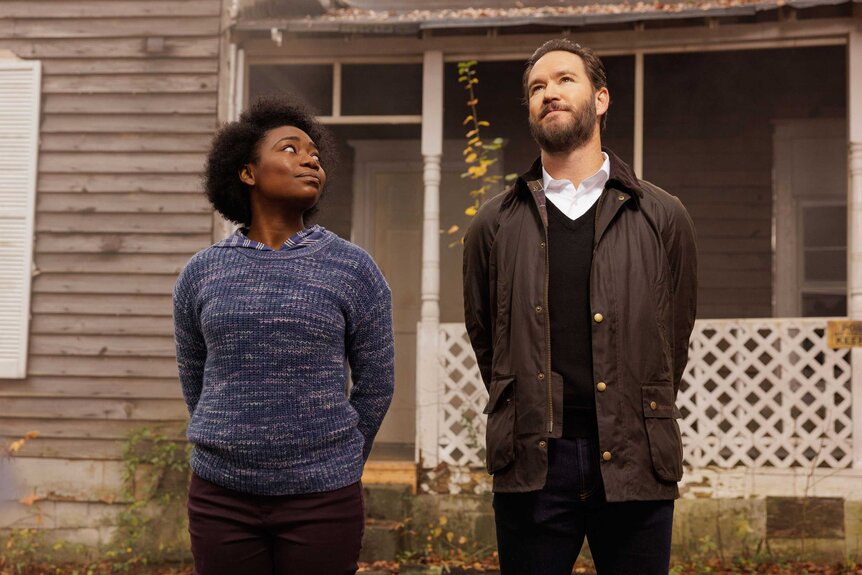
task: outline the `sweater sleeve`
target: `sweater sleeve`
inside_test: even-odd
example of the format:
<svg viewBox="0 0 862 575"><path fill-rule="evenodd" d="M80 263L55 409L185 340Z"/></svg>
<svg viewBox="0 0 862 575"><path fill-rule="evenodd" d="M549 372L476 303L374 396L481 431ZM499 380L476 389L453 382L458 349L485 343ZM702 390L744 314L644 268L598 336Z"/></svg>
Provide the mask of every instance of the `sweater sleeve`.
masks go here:
<svg viewBox="0 0 862 575"><path fill-rule="evenodd" d="M182 388L182 392L190 415L192 415L200 397L203 385L203 377L207 354L206 345L201 329L200 319L193 295L188 266L179 277L173 291L173 313L175 333L176 356L180 383Z"/></svg>
<svg viewBox="0 0 862 575"><path fill-rule="evenodd" d="M347 355L351 371L352 383L349 401L359 416L358 427L364 438L363 456L366 461L371 451L372 444L390 404L394 390L394 340L392 320L391 293L381 274L380 279L382 286L370 306L356 322L350 322L347 340Z"/></svg>

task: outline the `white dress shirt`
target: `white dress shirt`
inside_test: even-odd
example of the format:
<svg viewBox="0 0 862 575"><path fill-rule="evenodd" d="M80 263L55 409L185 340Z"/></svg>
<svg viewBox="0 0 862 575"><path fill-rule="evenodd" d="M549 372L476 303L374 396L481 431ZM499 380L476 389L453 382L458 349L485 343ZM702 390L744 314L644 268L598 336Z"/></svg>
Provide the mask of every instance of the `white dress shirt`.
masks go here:
<svg viewBox="0 0 862 575"><path fill-rule="evenodd" d="M602 165L596 173L582 181L576 189L571 181L566 179L556 180L542 167L544 192L546 199L550 201L571 220L575 220L588 211L599 198L610 175L610 164L609 157L606 153L602 152L604 160Z"/></svg>

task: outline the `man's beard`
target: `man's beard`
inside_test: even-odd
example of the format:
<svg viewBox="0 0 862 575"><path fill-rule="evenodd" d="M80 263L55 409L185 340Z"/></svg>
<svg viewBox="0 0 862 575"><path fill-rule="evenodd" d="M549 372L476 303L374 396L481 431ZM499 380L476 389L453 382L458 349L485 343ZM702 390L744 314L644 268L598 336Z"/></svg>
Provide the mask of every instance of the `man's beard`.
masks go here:
<svg viewBox="0 0 862 575"><path fill-rule="evenodd" d="M575 109L559 102L548 102L541 110L539 114L540 120L536 121L531 115L529 119L530 134L544 151L551 153L567 152L582 147L591 139L596 128L597 113L594 99L591 98ZM571 116L571 120L567 122L557 122L545 127L539 122L550 110L560 110L567 111Z"/></svg>

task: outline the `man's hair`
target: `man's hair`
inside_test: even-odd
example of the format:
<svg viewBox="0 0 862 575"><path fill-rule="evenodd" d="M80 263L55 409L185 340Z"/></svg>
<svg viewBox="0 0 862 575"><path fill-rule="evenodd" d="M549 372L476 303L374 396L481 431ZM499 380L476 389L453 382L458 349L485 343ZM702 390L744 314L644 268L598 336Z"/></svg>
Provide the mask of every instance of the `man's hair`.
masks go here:
<svg viewBox="0 0 862 575"><path fill-rule="evenodd" d="M323 167L329 171L334 165L334 142L329 131L319 123L313 114L303 104L281 97L260 98L234 122L226 123L214 137L207 157L203 181L206 196L214 208L227 219L247 228L251 225L250 187L240 180L239 175L244 166L258 160L258 146L269 130L285 126L292 126L305 132L317 145ZM303 217L308 217L319 211L316 205L304 212Z"/></svg>
<svg viewBox="0 0 862 575"><path fill-rule="evenodd" d="M550 40L541 45L528 59L522 80L525 101L529 101L528 85L529 75L537 61L549 52L558 51L568 52L580 57L583 62L594 92L602 88L607 88L607 78L603 63L597 55L590 49L565 38L559 38ZM601 129L605 128L607 116L607 112L601 117Z"/></svg>

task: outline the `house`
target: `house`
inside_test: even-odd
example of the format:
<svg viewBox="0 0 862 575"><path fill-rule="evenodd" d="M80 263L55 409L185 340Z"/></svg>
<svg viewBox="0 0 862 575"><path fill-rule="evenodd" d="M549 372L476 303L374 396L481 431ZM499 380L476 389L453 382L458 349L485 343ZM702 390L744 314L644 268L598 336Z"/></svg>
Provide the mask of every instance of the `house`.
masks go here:
<svg viewBox="0 0 862 575"><path fill-rule="evenodd" d="M319 222L371 251L393 288L397 353L397 392L373 453L374 462L390 462L393 476L419 469L419 489L455 493L488 489L482 472L481 411L486 398L464 331L461 313L459 236L445 231L467 223L470 183L462 177L467 94L458 80L458 62L476 61L478 114L490 123L483 134L503 141L497 173L524 172L537 153L528 133L520 83L524 61L543 40L564 35L598 51L607 67L612 103L603 140L643 176L681 198L694 218L700 250L700 304L689 369L679 399L689 472L682 491L689 497L833 497L862 502L862 359L859 348L830 347L829 318L862 321L862 12L857 2L838 0L746 0L655 3L474 0L435 0L416 4L383 0L93 2L6 2L0 9L0 48L16 55L15 66L43 67L38 159L35 169L35 278L20 297L31 297L29 325L9 303L10 325L30 336L0 340L0 351L18 362L0 382L0 435L11 440L35 429L42 435L22 447L14 466L25 486L53 506L54 525L96 540L107 535L91 531L119 480L118 443L127 431L141 424L178 434L185 416L173 368L169 295L174 275L192 253L226 231L197 192L202 157L217 122L233 118L256 96L290 91L314 106L340 142L340 167L323 202ZM29 519L24 507L4 527Z"/></svg>

